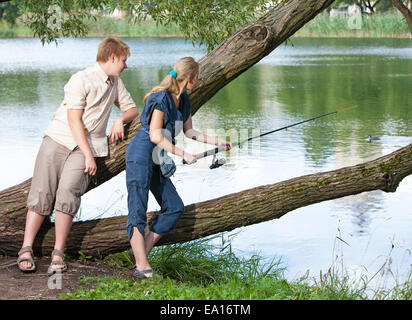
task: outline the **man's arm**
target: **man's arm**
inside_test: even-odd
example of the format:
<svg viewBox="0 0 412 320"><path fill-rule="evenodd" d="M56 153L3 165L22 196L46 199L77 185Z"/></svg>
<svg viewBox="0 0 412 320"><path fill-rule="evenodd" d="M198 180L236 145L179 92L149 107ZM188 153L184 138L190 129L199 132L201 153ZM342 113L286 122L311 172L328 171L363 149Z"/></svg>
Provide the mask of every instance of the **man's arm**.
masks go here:
<svg viewBox="0 0 412 320"><path fill-rule="evenodd" d="M125 87L123 82L119 76L117 83L117 91L118 95L117 96L114 103L124 113L120 117L115 120L109 134L109 137L113 143L119 139L124 139L124 125L130 122L139 115L138 111L134 102L130 94Z"/></svg>
<svg viewBox="0 0 412 320"><path fill-rule="evenodd" d="M83 123L82 118L84 111L83 109L67 109L67 115L68 121L73 137L75 141L84 155L85 157L85 172L91 175L95 175L97 170L97 166L91 149L87 140Z"/></svg>

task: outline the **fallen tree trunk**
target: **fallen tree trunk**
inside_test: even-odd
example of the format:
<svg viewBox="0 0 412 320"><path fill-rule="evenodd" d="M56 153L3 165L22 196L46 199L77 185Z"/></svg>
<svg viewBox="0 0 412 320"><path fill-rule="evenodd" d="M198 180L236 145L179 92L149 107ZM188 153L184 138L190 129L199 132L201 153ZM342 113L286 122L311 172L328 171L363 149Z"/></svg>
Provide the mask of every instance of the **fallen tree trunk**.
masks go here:
<svg viewBox="0 0 412 320"><path fill-rule="evenodd" d="M158 244L162 245L187 241L249 225L278 218L295 209L315 203L374 190L381 190L387 192L394 192L402 179L412 173L412 144L390 154L368 162L327 172L308 175L269 185L262 186L203 202L186 206L185 211L175 230L163 238ZM127 216L109 218L74 223L73 227L68 239L66 252L76 255L79 250L88 255L97 256L126 250L129 246L125 228ZM48 223L37 243L42 250L39 254L52 251L54 244L54 227ZM19 235L9 235L8 243L3 242L0 246L8 245L8 252L16 252L21 244ZM152 212L147 214L149 223L157 213Z"/></svg>
<svg viewBox="0 0 412 320"><path fill-rule="evenodd" d="M266 56L303 26L331 4L334 0L291 0L283 2L260 19L244 27L199 61L201 65L201 74L198 85L191 93L192 115L221 88ZM23 240L26 210L26 199L30 186L31 178L20 184L0 192L0 248L11 254L16 254ZM96 175L89 186L89 190L98 186L123 171L125 166L124 161L125 151L130 140L141 127L139 121L134 121L126 130L126 139L118 144L110 145L109 158L98 162L98 170ZM105 233L95 235L96 239L101 236L101 240L96 240L96 246L92 250L93 245L86 244L74 247L86 252L99 250L98 245L102 245L102 252L109 250L103 249L105 240L108 246L118 234L111 234L110 227L114 221L103 219L90 222L86 225L80 222L74 223L71 234L72 238L78 237L80 239L90 231L80 227L93 225L106 226ZM51 249L44 238L51 228L51 223L45 223L40 232L34 248L38 254L49 254Z"/></svg>

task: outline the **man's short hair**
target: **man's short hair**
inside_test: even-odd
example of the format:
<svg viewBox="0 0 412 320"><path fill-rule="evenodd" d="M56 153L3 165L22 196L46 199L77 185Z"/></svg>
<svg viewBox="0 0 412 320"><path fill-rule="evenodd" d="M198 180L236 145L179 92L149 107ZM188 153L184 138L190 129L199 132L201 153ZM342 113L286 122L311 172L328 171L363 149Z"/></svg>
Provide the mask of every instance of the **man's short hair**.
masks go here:
<svg viewBox="0 0 412 320"><path fill-rule="evenodd" d="M103 39L102 41L99 45L98 47L98 51L96 59L96 61L101 62L105 62L109 59L110 55L114 53L117 57L126 56L130 56L130 50L128 46L121 40L116 38L110 37Z"/></svg>

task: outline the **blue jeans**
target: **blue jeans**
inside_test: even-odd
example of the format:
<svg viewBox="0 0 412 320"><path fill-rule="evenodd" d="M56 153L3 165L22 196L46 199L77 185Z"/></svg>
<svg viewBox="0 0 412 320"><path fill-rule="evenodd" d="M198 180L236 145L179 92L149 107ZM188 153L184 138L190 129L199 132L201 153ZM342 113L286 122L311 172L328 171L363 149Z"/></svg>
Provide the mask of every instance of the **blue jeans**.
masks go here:
<svg viewBox="0 0 412 320"><path fill-rule="evenodd" d="M132 140L129 145L126 154L126 181L128 193L128 209L127 232L130 241L133 234L133 228L136 227L143 237L147 221L146 215L149 190L150 190L161 207L160 211L151 223L150 230L156 234L164 235L173 230L184 211L184 204L172 182L169 178L165 178L161 175L159 166L154 164L152 157L152 152L154 144L150 142L148 134L140 130Z"/></svg>

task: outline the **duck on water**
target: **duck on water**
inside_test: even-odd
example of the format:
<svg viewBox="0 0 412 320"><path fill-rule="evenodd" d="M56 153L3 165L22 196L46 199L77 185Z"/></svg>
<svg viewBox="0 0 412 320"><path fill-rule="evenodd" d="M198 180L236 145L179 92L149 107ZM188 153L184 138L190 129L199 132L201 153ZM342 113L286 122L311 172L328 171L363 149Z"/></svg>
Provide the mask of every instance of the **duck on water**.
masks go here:
<svg viewBox="0 0 412 320"><path fill-rule="evenodd" d="M370 143L374 141L379 141L382 140L378 137L375 137L370 135L368 135L367 141Z"/></svg>

